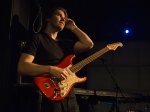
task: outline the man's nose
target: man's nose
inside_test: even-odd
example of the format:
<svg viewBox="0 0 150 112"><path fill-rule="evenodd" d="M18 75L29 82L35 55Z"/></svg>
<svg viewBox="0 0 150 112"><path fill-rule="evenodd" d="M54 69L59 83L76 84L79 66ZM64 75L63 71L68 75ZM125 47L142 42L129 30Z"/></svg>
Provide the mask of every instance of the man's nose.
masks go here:
<svg viewBox="0 0 150 112"><path fill-rule="evenodd" d="M67 19L65 17L61 17L61 20L65 21Z"/></svg>

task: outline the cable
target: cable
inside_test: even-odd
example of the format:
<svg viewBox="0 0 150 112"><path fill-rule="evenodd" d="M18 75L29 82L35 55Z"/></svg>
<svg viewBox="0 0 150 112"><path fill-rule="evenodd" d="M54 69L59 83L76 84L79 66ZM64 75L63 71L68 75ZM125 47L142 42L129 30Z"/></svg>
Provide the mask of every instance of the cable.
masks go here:
<svg viewBox="0 0 150 112"><path fill-rule="evenodd" d="M33 23L33 32L36 33L37 33L41 30L42 26L42 14L41 7L38 1L39 0L35 0L35 2L39 10L39 11ZM35 28L35 23L38 17L39 17L39 21L37 29L37 31L35 31L34 26Z"/></svg>

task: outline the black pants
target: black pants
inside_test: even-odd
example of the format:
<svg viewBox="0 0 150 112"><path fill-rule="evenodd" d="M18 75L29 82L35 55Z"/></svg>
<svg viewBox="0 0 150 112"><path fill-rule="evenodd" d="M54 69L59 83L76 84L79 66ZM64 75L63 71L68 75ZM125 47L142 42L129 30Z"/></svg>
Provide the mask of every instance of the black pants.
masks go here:
<svg viewBox="0 0 150 112"><path fill-rule="evenodd" d="M44 98L42 99L41 112L79 112L79 107L76 101L76 100L75 96L74 98L66 98L60 102L50 102L50 100L46 98Z"/></svg>

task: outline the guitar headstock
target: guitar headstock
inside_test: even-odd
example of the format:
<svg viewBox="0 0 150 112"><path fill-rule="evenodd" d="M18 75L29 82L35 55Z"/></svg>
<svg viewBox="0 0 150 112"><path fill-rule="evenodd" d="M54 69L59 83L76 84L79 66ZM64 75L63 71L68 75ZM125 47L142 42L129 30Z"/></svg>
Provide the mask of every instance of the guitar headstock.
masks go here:
<svg viewBox="0 0 150 112"><path fill-rule="evenodd" d="M110 51L111 50L117 50L115 49L119 46L122 47L124 45L120 42L116 42L118 43L108 44L107 47Z"/></svg>

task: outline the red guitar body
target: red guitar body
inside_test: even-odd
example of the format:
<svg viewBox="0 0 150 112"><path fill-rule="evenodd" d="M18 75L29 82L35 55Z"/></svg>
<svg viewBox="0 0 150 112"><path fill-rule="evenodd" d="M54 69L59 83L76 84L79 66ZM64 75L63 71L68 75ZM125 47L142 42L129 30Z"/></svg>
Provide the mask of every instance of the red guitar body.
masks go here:
<svg viewBox="0 0 150 112"><path fill-rule="evenodd" d="M56 65L56 66L67 70L69 74L69 75L66 80L61 81L54 77L53 77L49 74L44 74L40 76L36 77L34 77L34 82L35 84L41 91L46 97L52 101L59 101L64 99L68 94L73 86L74 85L77 83L81 83L85 82L87 78L85 77L81 78L77 77L75 73L71 71L74 71L69 69L72 67L72 59L76 56L74 55L70 55L66 57L60 64Z"/></svg>

